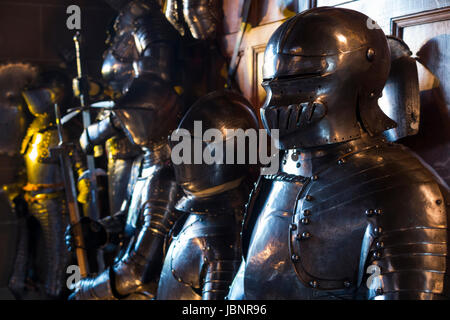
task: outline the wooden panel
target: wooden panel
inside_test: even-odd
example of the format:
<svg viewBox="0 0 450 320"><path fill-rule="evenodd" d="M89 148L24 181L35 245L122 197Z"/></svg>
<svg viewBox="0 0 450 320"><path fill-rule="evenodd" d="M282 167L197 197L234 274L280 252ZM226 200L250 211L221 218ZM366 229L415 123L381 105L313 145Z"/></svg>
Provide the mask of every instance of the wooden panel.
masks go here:
<svg viewBox="0 0 450 320"><path fill-rule="evenodd" d="M434 1L426 0L369 0L345 1L317 0L317 6L329 5L334 2L341 3L336 6L340 7L347 8L359 11L367 15L377 22L386 34L391 34L391 18L400 17L430 10L434 10L450 6L450 0L438 0Z"/></svg>
<svg viewBox="0 0 450 320"><path fill-rule="evenodd" d="M262 77L262 67L264 50L267 42L274 31L281 23L298 12L310 7L311 5L309 0L271 0L267 1L255 0L252 4L249 15L250 26L244 37L241 47L239 63L236 76L236 80L240 89L247 98L258 108L263 103L265 96L265 90L261 87ZM236 33L239 29L239 25L242 0L223 0L224 20L224 26L223 24L224 35L221 40L222 49L226 57L231 58L236 39Z"/></svg>
<svg viewBox="0 0 450 320"><path fill-rule="evenodd" d="M264 98L260 88L260 75L258 78L258 72L260 72L262 68L261 62L264 48L271 35L275 30L284 20L273 23L267 24L250 29L245 35L241 47L239 63L236 76L236 80L240 89L246 98L248 98L257 108L261 106L261 102ZM235 44L236 34L227 35L223 40L223 45L226 55L230 58Z"/></svg>
<svg viewBox="0 0 450 320"><path fill-rule="evenodd" d="M421 120L419 134L402 141L419 154L425 161L429 163L446 182L450 185L450 67L450 9L446 9L402 17L392 21L396 33L402 36L423 67L419 65L419 76L421 91Z"/></svg>
<svg viewBox="0 0 450 320"><path fill-rule="evenodd" d="M287 17L292 16L296 14L298 9L298 2L291 0L278 0L276 1L254 1L257 21L256 22L257 25L261 25L281 20Z"/></svg>
<svg viewBox="0 0 450 320"><path fill-rule="evenodd" d="M266 46L265 44L261 44L253 47L252 49L253 53L252 57L253 65L252 74L253 72L252 87L253 87L252 94L253 104L258 107L262 105L266 97L266 93L264 89L261 85L263 79L262 70L264 58L264 53Z"/></svg>

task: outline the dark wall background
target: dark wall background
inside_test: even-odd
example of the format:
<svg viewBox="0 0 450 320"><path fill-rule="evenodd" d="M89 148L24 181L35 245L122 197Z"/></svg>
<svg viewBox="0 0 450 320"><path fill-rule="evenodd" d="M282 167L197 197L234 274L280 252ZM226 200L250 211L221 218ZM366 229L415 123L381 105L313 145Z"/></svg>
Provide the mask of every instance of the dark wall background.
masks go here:
<svg viewBox="0 0 450 320"><path fill-rule="evenodd" d="M23 61L44 65L54 65L63 63L62 56L70 60L74 58L73 30L68 30L66 26L67 15L66 10L69 5L75 4L80 6L81 10L82 31L85 38L85 54L90 74L99 75L102 54L105 49L106 30L110 24L115 15L114 11L100 0L0 0L0 63ZM73 69L73 65L68 64L69 69Z"/></svg>

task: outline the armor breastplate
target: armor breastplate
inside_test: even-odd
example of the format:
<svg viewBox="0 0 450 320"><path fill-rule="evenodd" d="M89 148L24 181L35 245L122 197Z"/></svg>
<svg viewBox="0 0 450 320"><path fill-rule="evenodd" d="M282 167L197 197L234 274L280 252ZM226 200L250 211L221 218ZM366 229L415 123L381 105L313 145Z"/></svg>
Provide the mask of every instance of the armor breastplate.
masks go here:
<svg viewBox="0 0 450 320"><path fill-rule="evenodd" d="M172 169L164 159L167 155L163 146L161 149L156 150L152 153L148 153L141 157L137 158L134 162L128 187L128 193L131 197L125 228L127 235L130 237L134 235L135 231L140 229L144 223L143 213L147 205L160 199L166 199L171 189L166 185L172 183ZM175 203L176 199L170 201L172 205Z"/></svg>
<svg viewBox="0 0 450 320"><path fill-rule="evenodd" d="M366 287L367 267L372 264L381 268L383 290L388 291L410 286L442 295L448 294L444 284L446 266L445 257L448 251L445 238L447 223L446 209L442 204L445 197L435 179L418 160L398 145L388 145L379 140L366 138L342 144L327 150L317 150L309 154L296 153L293 149L286 153L280 174L263 177L249 205L249 210L259 215L252 230L251 215L247 218L244 242L246 261L244 276L245 297L251 299L278 299L363 298L376 296ZM404 283L396 273L407 274L409 269L416 269L417 274ZM446 244L433 245L438 237ZM438 252L445 256L433 256ZM418 279L429 279L423 282Z"/></svg>
<svg viewBox="0 0 450 320"><path fill-rule="evenodd" d="M234 276L240 261L239 234L239 228L246 196L246 188L241 187L204 199L187 196L183 197L175 208L189 215L179 233L175 232L165 259L158 289L157 298L163 300L187 299L191 300L208 299L223 299Z"/></svg>
<svg viewBox="0 0 450 320"><path fill-rule="evenodd" d="M46 122L39 118L36 118L30 126L22 146L22 154L24 155L28 179L28 183L38 185L61 185L62 188L63 182L60 174L59 159L55 158L50 155L50 148L59 144L59 140L56 127Z"/></svg>

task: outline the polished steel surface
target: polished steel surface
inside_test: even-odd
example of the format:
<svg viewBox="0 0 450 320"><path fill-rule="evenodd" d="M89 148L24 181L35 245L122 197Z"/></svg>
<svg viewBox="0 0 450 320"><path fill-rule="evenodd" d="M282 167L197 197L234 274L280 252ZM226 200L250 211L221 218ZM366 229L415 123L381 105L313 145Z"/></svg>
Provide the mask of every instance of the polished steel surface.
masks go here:
<svg viewBox="0 0 450 320"><path fill-rule="evenodd" d="M223 300L227 294L230 285L239 265L241 253L240 249L239 236L240 227L244 205L247 199L248 188L244 185L235 189L205 198L183 199L177 204L177 209L185 213L187 217L181 229L174 232L164 263L160 279L156 298L162 300Z"/></svg>
<svg viewBox="0 0 450 320"><path fill-rule="evenodd" d="M128 91L134 78L146 75L154 75L166 81L171 81L176 71L176 48L180 35L169 22L161 11L158 3L154 1L137 1L128 2L120 11L115 21L114 28L115 35L110 42L110 46L105 53L102 69L102 75L109 85L117 92L124 94Z"/></svg>
<svg viewBox="0 0 450 320"><path fill-rule="evenodd" d="M412 53L406 43L398 38L391 36L387 36L391 54L391 70L382 96L379 101L381 109L393 120L397 123L397 127L386 131L384 134L388 140L393 142L405 137L417 134L419 130L420 120L420 101L419 82L417 64L416 60L412 57Z"/></svg>
<svg viewBox="0 0 450 320"><path fill-rule="evenodd" d="M250 103L238 93L231 91L215 91L201 98L187 111L177 128L188 130L191 135L192 151L194 152L196 140L202 144L202 151L210 147L214 147L214 141L199 141L203 139L203 133L209 129L218 129L222 135L222 141L216 141L222 143L223 150L222 154L224 159L223 163L215 163L208 165L202 160L200 164L194 164L194 155L191 155L191 164L183 163L179 165L174 164L177 181L184 190L190 193L196 193L243 178L248 172L249 165L237 164L235 159L235 164L225 164L227 156L227 152L233 152L236 156L238 145L235 140L234 150L226 151L227 139L233 139L231 135L226 136L226 130L237 129L258 129L258 124L256 116L253 111ZM194 127L194 121L201 121L202 127L201 137L195 136ZM249 147L247 142L244 148L247 156L249 153ZM171 142L173 147L177 142Z"/></svg>
<svg viewBox="0 0 450 320"><path fill-rule="evenodd" d="M119 99L116 104L114 111L120 121L121 127L130 140L135 144L141 147L146 147L151 146L165 140L176 127L184 109L181 99L170 85L158 77L149 75L134 79L132 84L127 94Z"/></svg>
<svg viewBox="0 0 450 320"><path fill-rule="evenodd" d="M182 36L184 36L186 31L185 28L184 22L182 1L180 0L167 0L165 6L165 15L167 19L174 27L180 34Z"/></svg>
<svg viewBox="0 0 450 320"><path fill-rule="evenodd" d="M215 0L183 0L183 15L193 37L197 39L214 39L216 36L217 30L221 21L221 1Z"/></svg>
<svg viewBox="0 0 450 320"><path fill-rule="evenodd" d="M369 29L367 25L368 17L353 10L325 7L305 11L284 22L273 34L268 42L264 56L263 85L267 93L267 98L261 110L262 121L267 130L279 129L281 146L285 149L291 148L310 147L347 141L357 138L364 132L374 135L394 127L395 123L382 112L377 103L389 74L390 64L390 55L386 37L381 29Z"/></svg>
<svg viewBox="0 0 450 320"><path fill-rule="evenodd" d="M241 274L234 281L229 299L399 299L443 298L449 296L446 273L447 263L447 210L444 204L448 196L448 192L417 158L401 145L389 145L381 140L366 137L355 141L306 153L290 151L284 159L281 172L277 175L263 177L249 206L248 220L257 222L244 224L244 259ZM366 283L369 275L366 270L369 265L380 266L382 290L368 290Z"/></svg>

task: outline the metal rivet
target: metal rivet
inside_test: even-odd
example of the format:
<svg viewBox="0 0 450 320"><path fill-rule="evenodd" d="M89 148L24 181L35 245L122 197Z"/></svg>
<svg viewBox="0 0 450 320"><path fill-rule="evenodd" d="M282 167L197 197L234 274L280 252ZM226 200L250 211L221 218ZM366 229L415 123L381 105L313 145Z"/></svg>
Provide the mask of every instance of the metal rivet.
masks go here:
<svg viewBox="0 0 450 320"><path fill-rule="evenodd" d="M380 227L378 227L374 229L375 234L381 234L382 232L382 228Z"/></svg>
<svg viewBox="0 0 450 320"><path fill-rule="evenodd" d="M311 234L308 232L303 232L302 234L298 234L297 236L297 240L306 240L310 238L311 238Z"/></svg>
<svg viewBox="0 0 450 320"><path fill-rule="evenodd" d="M351 282L349 281L344 281L343 285L344 283L344 287L349 288L351 286Z"/></svg>
<svg viewBox="0 0 450 320"><path fill-rule="evenodd" d="M296 230L297 229L297 225L295 224L291 224L290 227L291 230Z"/></svg>
<svg viewBox="0 0 450 320"><path fill-rule="evenodd" d="M309 284L312 288L317 288L319 284L316 280L312 280L314 281L310 281Z"/></svg>
<svg viewBox="0 0 450 320"><path fill-rule="evenodd" d="M313 199L314 198L310 195L306 195L305 199L308 201L312 201Z"/></svg>
<svg viewBox="0 0 450 320"><path fill-rule="evenodd" d="M372 209L367 209L365 212L366 216L370 217L374 215L374 210Z"/></svg>
<svg viewBox="0 0 450 320"><path fill-rule="evenodd" d="M291 159L294 161L298 161L299 157L297 153L293 153L291 156Z"/></svg>
<svg viewBox="0 0 450 320"><path fill-rule="evenodd" d="M375 52L373 48L369 48L367 51L367 55L366 55L368 60L371 61L373 61L375 57Z"/></svg>
<svg viewBox="0 0 450 320"><path fill-rule="evenodd" d="M294 254L291 256L292 261L296 262L300 260L299 259L298 255Z"/></svg>
<svg viewBox="0 0 450 320"><path fill-rule="evenodd" d="M339 165L346 163L346 160L344 159L339 159L338 162Z"/></svg>
<svg viewBox="0 0 450 320"><path fill-rule="evenodd" d="M384 243L382 242L377 242L376 245L376 247L380 249L384 247Z"/></svg>
<svg viewBox="0 0 450 320"><path fill-rule="evenodd" d="M307 218L303 218L302 217L301 222L303 225L308 225L310 222L311 221Z"/></svg>
<svg viewBox="0 0 450 320"><path fill-rule="evenodd" d="M310 216L311 215L311 211L307 209L306 208L303 212L303 215L306 216Z"/></svg>
<svg viewBox="0 0 450 320"><path fill-rule="evenodd" d="M375 96L375 93L373 92L371 92L369 96L372 100Z"/></svg>
<svg viewBox="0 0 450 320"><path fill-rule="evenodd" d="M312 178L313 182L314 181L318 180L318 176L316 175L315 174Z"/></svg>
<svg viewBox="0 0 450 320"><path fill-rule="evenodd" d="M382 215L383 211L380 209L376 209L375 212L377 215Z"/></svg>
<svg viewBox="0 0 450 320"><path fill-rule="evenodd" d="M376 260L380 259L381 257L381 253L377 251L376 250L373 254L373 258Z"/></svg>

